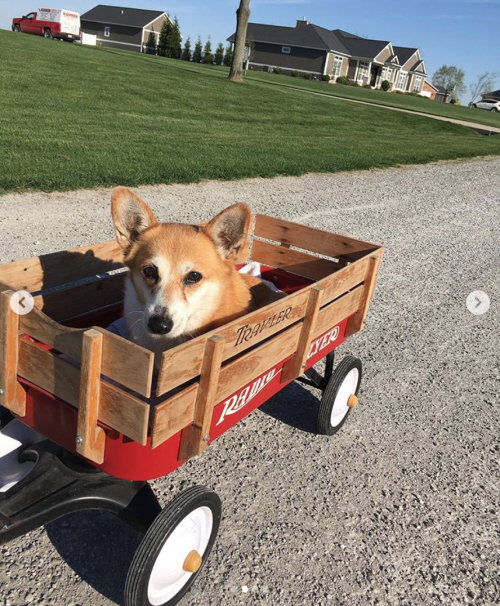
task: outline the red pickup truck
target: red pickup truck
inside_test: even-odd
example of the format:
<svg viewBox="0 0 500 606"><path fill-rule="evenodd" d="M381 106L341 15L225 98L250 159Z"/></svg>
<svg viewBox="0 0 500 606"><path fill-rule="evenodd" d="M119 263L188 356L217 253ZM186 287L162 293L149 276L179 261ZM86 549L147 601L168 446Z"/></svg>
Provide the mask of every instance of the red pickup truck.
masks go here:
<svg viewBox="0 0 500 606"><path fill-rule="evenodd" d="M70 41L79 40L81 36L80 23L80 15L76 12L63 9L53 9L41 8L36 12L32 12L20 18L13 19L12 28L13 32L21 32L43 36L47 38L51 38L64 39Z"/></svg>

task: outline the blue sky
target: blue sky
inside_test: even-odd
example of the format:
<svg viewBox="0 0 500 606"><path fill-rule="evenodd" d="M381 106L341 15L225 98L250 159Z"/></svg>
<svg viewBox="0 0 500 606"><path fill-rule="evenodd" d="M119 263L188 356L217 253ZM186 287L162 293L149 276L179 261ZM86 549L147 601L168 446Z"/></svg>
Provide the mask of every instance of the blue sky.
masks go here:
<svg viewBox="0 0 500 606"><path fill-rule="evenodd" d="M484 71L500 72L500 0L421 0L417 2L382 0L333 1L329 0L251 0L251 21L278 25L293 26L296 20L305 16L309 21L330 29L338 28L376 39L389 40L398 45L418 47L421 51L430 77L441 64L454 64L465 70L467 84ZM216 3L196 0L164 0L130 0L123 2L106 2L114 5L163 10L178 17L184 37L190 36L193 40L200 34L204 42L209 34L214 44L227 38L235 30L235 12L240 0L221 0ZM0 28L10 29L11 18L36 9L38 5L36 0L0 0ZM53 0L47 0L51 7L72 9L82 13L96 5L90 0L65 0L62 6ZM500 77L496 83L500 88Z"/></svg>

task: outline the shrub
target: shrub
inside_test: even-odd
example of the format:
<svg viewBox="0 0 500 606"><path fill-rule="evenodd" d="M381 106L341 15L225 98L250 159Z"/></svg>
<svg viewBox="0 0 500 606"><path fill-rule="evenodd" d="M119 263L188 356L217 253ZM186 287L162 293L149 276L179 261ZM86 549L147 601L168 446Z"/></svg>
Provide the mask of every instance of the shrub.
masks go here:
<svg viewBox="0 0 500 606"><path fill-rule="evenodd" d="M383 80L381 84L381 89L386 92L389 91L390 87L391 86L389 81L387 80Z"/></svg>
<svg viewBox="0 0 500 606"><path fill-rule="evenodd" d="M283 71L281 67L275 67L273 70L274 73L280 75L281 75Z"/></svg>
<svg viewBox="0 0 500 606"><path fill-rule="evenodd" d="M349 82L349 78L343 76L339 76L336 81L338 84L349 85L350 81Z"/></svg>
<svg viewBox="0 0 500 606"><path fill-rule="evenodd" d="M322 81L329 82L331 79L330 75L326 74L325 73L322 77Z"/></svg>
<svg viewBox="0 0 500 606"><path fill-rule="evenodd" d="M453 98L449 101L451 102L449 103L454 105L459 104L458 100L454 98Z"/></svg>
<svg viewBox="0 0 500 606"><path fill-rule="evenodd" d="M299 72L297 70L293 70L291 73L292 78L293 77L297 77L299 76Z"/></svg>
<svg viewBox="0 0 500 606"><path fill-rule="evenodd" d="M364 87L362 88L369 89L371 90L372 87L370 86L372 85L366 84L362 86Z"/></svg>
<svg viewBox="0 0 500 606"><path fill-rule="evenodd" d="M310 73L306 73L305 72L304 77L307 80L311 80L312 78L312 74Z"/></svg>

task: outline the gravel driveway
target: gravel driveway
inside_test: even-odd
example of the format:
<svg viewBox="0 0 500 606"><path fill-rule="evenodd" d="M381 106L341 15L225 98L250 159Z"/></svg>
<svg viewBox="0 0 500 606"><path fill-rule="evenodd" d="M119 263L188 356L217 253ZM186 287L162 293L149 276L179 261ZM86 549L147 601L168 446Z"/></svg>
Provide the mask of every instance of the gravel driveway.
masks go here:
<svg viewBox="0 0 500 606"><path fill-rule="evenodd" d="M180 186L141 187L137 189L163 219L201 221L235 201L247 201L258 211L385 245L386 251L365 329L339 348L337 360L350 353L361 358L365 367L359 405L341 432L332 438L314 435L319 393L295 383L215 442L203 456L196 458L171 475L152 484L162 503L189 485L204 484L215 489L223 499L224 517L219 538L203 575L181 606L234 604L303 606L316 605L494 605L500 601L499 464L500 315L497 308L500 297L500 159L480 159L472 161L354 173ZM123 588L127 567L140 537L106 513L76 513L0 548L0 605L106 606L123 603ZM0 198L0 261L93 243L113 237L109 209L109 190L47 194L13 194ZM490 311L477 317L466 310L466 295L479 288L491 297Z"/></svg>

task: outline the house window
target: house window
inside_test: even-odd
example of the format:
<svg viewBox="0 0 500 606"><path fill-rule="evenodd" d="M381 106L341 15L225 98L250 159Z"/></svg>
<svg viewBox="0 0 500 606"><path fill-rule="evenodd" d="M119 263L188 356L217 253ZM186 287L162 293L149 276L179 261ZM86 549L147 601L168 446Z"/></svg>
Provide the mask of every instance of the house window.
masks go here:
<svg viewBox="0 0 500 606"><path fill-rule="evenodd" d="M286 54L290 54L291 50L292 49L288 46L283 46L282 49L282 53Z"/></svg>
<svg viewBox="0 0 500 606"><path fill-rule="evenodd" d="M343 62L343 58L336 56L334 57L333 70L333 75L335 79L340 76Z"/></svg>
<svg viewBox="0 0 500 606"><path fill-rule="evenodd" d="M402 72L401 72L399 76L397 88L400 89L404 89L405 81L406 77L406 73Z"/></svg>
<svg viewBox="0 0 500 606"><path fill-rule="evenodd" d="M422 78L421 76L416 76L415 79L414 86L413 90L416 92L420 92L421 88Z"/></svg>
<svg viewBox="0 0 500 606"><path fill-rule="evenodd" d="M361 61L360 60L358 67L357 81L358 80L363 80L368 77L368 69L369 67L367 62Z"/></svg>
<svg viewBox="0 0 500 606"><path fill-rule="evenodd" d="M105 37L109 37L110 35L110 28L109 26L105 26L104 29L104 35Z"/></svg>
<svg viewBox="0 0 500 606"><path fill-rule="evenodd" d="M393 69L387 66L383 66L385 67L382 70L382 77L381 75L382 81L386 80L390 82L391 82L392 70Z"/></svg>

